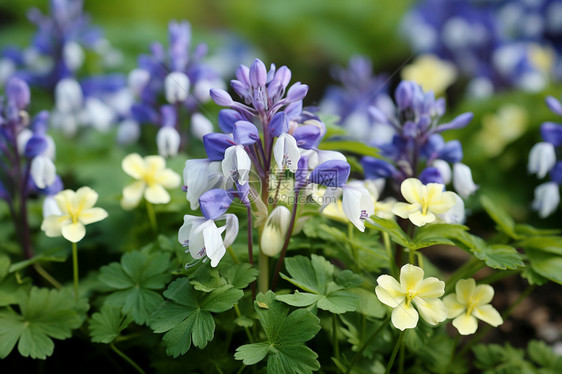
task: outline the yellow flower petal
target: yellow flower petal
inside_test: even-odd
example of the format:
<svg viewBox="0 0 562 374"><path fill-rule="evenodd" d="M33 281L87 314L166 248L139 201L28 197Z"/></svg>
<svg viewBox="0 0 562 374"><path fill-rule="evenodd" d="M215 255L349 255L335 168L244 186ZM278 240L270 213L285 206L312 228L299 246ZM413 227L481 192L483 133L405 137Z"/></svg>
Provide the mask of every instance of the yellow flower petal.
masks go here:
<svg viewBox="0 0 562 374"><path fill-rule="evenodd" d="M388 275L382 275L377 278L378 285L375 289L375 292L379 300L383 303L393 308L395 308L403 302L405 297L400 285L394 278Z"/></svg>
<svg viewBox="0 0 562 374"><path fill-rule="evenodd" d="M122 169L130 176L136 179L140 179L144 175L146 168L145 162L141 156L137 153L133 153L126 156L122 161Z"/></svg>
<svg viewBox="0 0 562 374"><path fill-rule="evenodd" d="M471 315L467 315L465 312L454 319L452 323L457 329L461 335L469 335L475 333L477 329L478 325L477 320Z"/></svg>
<svg viewBox="0 0 562 374"><path fill-rule="evenodd" d="M82 212L79 217L79 221L85 225L88 224L100 221L106 218L108 215L107 211L101 208L93 207L95 208L90 208L83 211Z"/></svg>
<svg viewBox="0 0 562 374"><path fill-rule="evenodd" d="M447 317L450 318L454 318L461 314L461 313L465 312L466 308L465 305L458 303L457 299L456 294L448 294L443 300L444 305L447 309Z"/></svg>
<svg viewBox="0 0 562 374"><path fill-rule="evenodd" d="M420 209L420 208L419 204L411 204L400 202L396 202L392 208L392 212L396 215L402 218L406 219L410 216L409 215L415 212Z"/></svg>
<svg viewBox="0 0 562 374"><path fill-rule="evenodd" d="M413 300L422 318L431 325L435 325L439 323L444 321L447 317L447 309L441 300L437 298L429 299L423 299L417 296Z"/></svg>
<svg viewBox="0 0 562 374"><path fill-rule="evenodd" d="M121 206L127 210L132 209L137 206L142 198L146 185L144 181L136 181L126 186L123 190L123 197L121 201Z"/></svg>
<svg viewBox="0 0 562 374"><path fill-rule="evenodd" d="M180 176L176 173L170 169L165 169L156 173L154 178L156 183L157 183L168 189L175 188L179 187L181 180Z"/></svg>
<svg viewBox="0 0 562 374"><path fill-rule="evenodd" d="M74 200L75 196L75 192L71 190L67 189L60 192L54 196L54 198L61 212L65 213L69 213L72 209L72 203Z"/></svg>
<svg viewBox="0 0 562 374"><path fill-rule="evenodd" d="M440 214L448 212L456 203L456 194L450 191L442 192L438 199L430 200L430 205L429 209L435 213ZM441 188L443 186L438 184Z"/></svg>
<svg viewBox="0 0 562 374"><path fill-rule="evenodd" d="M423 279L424 271L419 267L409 264L407 264L401 267L400 274L400 283L403 291L407 292L409 291L416 292Z"/></svg>
<svg viewBox="0 0 562 374"><path fill-rule="evenodd" d="M409 328L416 328L419 318L418 312L413 308L411 304L407 306L405 304L401 304L393 310L391 317L391 321L393 325L397 328L402 331Z"/></svg>
<svg viewBox="0 0 562 374"><path fill-rule="evenodd" d="M165 169L166 164L165 159L161 156L155 155L151 155L153 156L146 156L144 160L146 164L146 168L151 172L154 173L161 170Z"/></svg>
<svg viewBox="0 0 562 374"><path fill-rule="evenodd" d="M436 298L440 297L444 294L445 282L441 281L435 277L430 277L423 280L419 286L417 292L417 296L424 298Z"/></svg>
<svg viewBox="0 0 562 374"><path fill-rule="evenodd" d="M485 305L479 306L473 309L473 316L495 327L499 326L503 323L503 319L496 309L491 305L489 304Z"/></svg>
<svg viewBox="0 0 562 374"><path fill-rule="evenodd" d="M75 243L81 240L85 235L85 227L82 223L78 222L79 223L74 223L65 225L62 229L62 234L64 238L74 243Z"/></svg>
<svg viewBox="0 0 562 374"><path fill-rule="evenodd" d="M144 195L145 199L149 202L153 204L167 204L170 200L170 194L160 185L156 184L152 186L145 189Z"/></svg>
<svg viewBox="0 0 562 374"><path fill-rule="evenodd" d="M419 211L416 211L408 216L408 217L413 224L419 227L421 227L428 223L434 222L436 220L436 216L431 212L427 212L426 215Z"/></svg>
<svg viewBox="0 0 562 374"><path fill-rule="evenodd" d="M484 305L490 303L494 295L494 290L492 286L485 284L481 285L477 285L475 289L472 298L473 303L478 306Z"/></svg>
<svg viewBox="0 0 562 374"><path fill-rule="evenodd" d="M422 199L425 194L425 186L421 182L421 181L415 178L408 178L402 182L401 187L401 192L403 196L409 203L414 204L422 204Z"/></svg>
<svg viewBox="0 0 562 374"><path fill-rule="evenodd" d="M78 213L79 212L84 209L88 209L93 207L97 201L98 195L94 190L86 186L87 187L82 187L77 190L75 196L75 202Z"/></svg>
<svg viewBox="0 0 562 374"><path fill-rule="evenodd" d="M46 236L51 237L57 237L61 235L62 228L66 223L70 223L70 218L68 215L60 216L53 215L53 216L46 217L43 221L41 226L41 230L45 232Z"/></svg>
<svg viewBox="0 0 562 374"><path fill-rule="evenodd" d="M472 279L465 279L459 280L455 286L456 293L457 297L457 301L461 304L466 305L470 304L475 288L475 280L471 278Z"/></svg>

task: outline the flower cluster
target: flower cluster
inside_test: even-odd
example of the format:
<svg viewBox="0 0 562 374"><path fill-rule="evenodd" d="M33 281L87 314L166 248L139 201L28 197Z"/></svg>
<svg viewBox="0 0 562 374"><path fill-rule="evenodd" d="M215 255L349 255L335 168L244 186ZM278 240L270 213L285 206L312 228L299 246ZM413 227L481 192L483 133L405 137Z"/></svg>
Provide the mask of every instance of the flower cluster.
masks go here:
<svg viewBox="0 0 562 374"><path fill-rule="evenodd" d="M386 160L366 156L361 160L364 170L365 178L369 180L384 179L390 179L397 187L407 178L418 178L425 184L430 183L449 184L452 180L455 190L465 199L478 188L473 182L470 168L461 162L463 155L461 144L457 139L445 143L441 133L448 130L461 128L467 125L472 119L472 113L465 113L458 116L448 123L439 123L445 111L445 102L443 98L435 98L432 91L424 92L418 84L410 81L402 81L398 86L394 95L395 103L389 102L383 105L369 107L369 111L376 122L384 125L392 130L394 134L390 141L374 140L371 145L379 147Z"/></svg>
<svg viewBox="0 0 562 374"><path fill-rule="evenodd" d="M463 279L456 283L456 293L447 295L443 300L439 299L445 294L445 282L441 281L434 277L424 278L424 271L419 267L407 263L400 270L400 282L388 275L382 275L378 277L375 292L379 300L384 304L393 308L391 319L393 325L400 330L416 328L420 316L431 325L436 325L444 321L448 318L454 318L453 323L461 335L473 334L477 328L477 318L495 327L499 326L503 321L496 309L489 304L494 296L494 289L488 285L476 285L474 279Z"/></svg>
<svg viewBox="0 0 562 374"><path fill-rule="evenodd" d="M199 44L191 52L191 25L186 21L169 23L169 45L167 50L163 45L157 42L151 45L151 55L140 55L138 62L139 67L129 72L129 86L134 95L130 118L120 124L118 137L121 142L134 142L140 134L139 124L149 123L159 127L156 139L160 156L175 156L182 145L187 142L187 132L184 124L186 117L190 115L191 131L193 136L200 139L206 134L213 131L212 123L202 114L198 112L199 107L210 100L209 89L224 87L224 83L216 71L203 61L207 53L207 45ZM159 99L162 95L167 100L163 105Z"/></svg>
<svg viewBox="0 0 562 374"><path fill-rule="evenodd" d="M515 87L530 91L537 91L545 87L552 75L561 76L560 41L562 37L562 30L560 16L562 9L558 1L545 0L533 1L487 2L432 0L426 0L419 3L404 19L403 28L406 35L415 51L435 54L454 63L463 73L472 79L468 87L469 93L476 96L488 96L496 89Z"/></svg>
<svg viewBox="0 0 562 374"><path fill-rule="evenodd" d="M89 16L83 13L83 0L49 0L49 14L42 14L40 10L33 8L28 12L28 18L37 28L30 47L23 50L10 48L3 51L3 56L0 60L0 84L10 76L14 74L31 84L45 87L52 90L60 80L75 76L77 71L81 68L86 58L85 49L91 50L99 54L105 66L114 66L120 63L121 55L102 35L101 30L90 25Z"/></svg>
<svg viewBox="0 0 562 374"><path fill-rule="evenodd" d="M532 174L536 174L538 178L542 179L549 175L550 181L539 185L535 190L535 196L532 206L538 213L540 217L545 218L554 212L558 206L560 201L559 187L562 182L562 161L558 160L560 149L562 145L562 124L551 122L546 122L542 124L540 131L543 141L534 145L529 154L528 171ZM553 97L549 96L545 101L553 113L562 116L562 105L560 101Z"/></svg>

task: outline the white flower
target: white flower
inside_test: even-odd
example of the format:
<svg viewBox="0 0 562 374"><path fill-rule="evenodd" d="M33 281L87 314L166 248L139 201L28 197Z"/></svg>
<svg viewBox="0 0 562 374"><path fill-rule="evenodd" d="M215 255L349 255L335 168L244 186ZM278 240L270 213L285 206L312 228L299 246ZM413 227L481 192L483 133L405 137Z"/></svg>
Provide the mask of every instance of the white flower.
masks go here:
<svg viewBox="0 0 562 374"><path fill-rule="evenodd" d="M443 181L444 184L446 185L450 183L452 178L452 173L451 169L449 165L450 164L445 161L440 159L435 159L431 165L431 166L435 167L439 172Z"/></svg>
<svg viewBox="0 0 562 374"><path fill-rule="evenodd" d="M119 144L124 144L126 145L135 143L139 139L141 130L139 124L135 121L131 119L124 119L119 125L117 129L117 140Z"/></svg>
<svg viewBox="0 0 562 374"><path fill-rule="evenodd" d="M409 328L416 328L419 317L418 312L425 321L434 326L447 318L447 310L443 302L439 299L444 293L444 289L445 283L434 277L424 278L424 270L408 263L401 268L400 275L400 283L395 279L388 275L382 275L377 278L378 285L375 289L375 293L381 302L393 308L391 319L393 325L402 331ZM414 304L418 311L413 307Z"/></svg>
<svg viewBox="0 0 562 374"><path fill-rule="evenodd" d="M461 335L469 335L476 332L478 325L477 318L495 327L499 326L503 323L503 319L495 308L490 303L494 295L494 289L489 285L485 284L476 286L475 279L464 279L457 282L455 287L456 293L447 295L443 300L448 312L448 318L454 318L452 323L457 329Z"/></svg>
<svg viewBox="0 0 562 374"><path fill-rule="evenodd" d="M265 223L260 242L260 249L266 256L273 257L281 252L291 219L291 212L285 206L279 205L269 215Z"/></svg>
<svg viewBox="0 0 562 374"><path fill-rule="evenodd" d="M212 162L208 159L194 159L185 161L185 167L183 171L183 179L187 189L186 198L190 203L191 210L199 209L199 197L205 192L218 186L222 180L221 162Z"/></svg>
<svg viewBox="0 0 562 374"><path fill-rule="evenodd" d="M187 215L184 216L184 223L180 228L178 234L178 240L184 247L188 247L188 250L194 259L198 259L208 257L211 261L211 266L216 267L226 252L226 248L232 244L237 235L239 226L237 217L233 214L225 214L216 220L226 220L225 226L218 228L214 220L207 220L203 217L199 217ZM224 241L221 235L225 231L225 236Z"/></svg>
<svg viewBox="0 0 562 374"><path fill-rule="evenodd" d="M180 135L177 130L173 127L169 126L163 126L158 130L156 137L156 141L158 149L159 154L164 157L172 157L176 156L179 150L181 139Z"/></svg>
<svg viewBox="0 0 562 374"><path fill-rule="evenodd" d="M82 65L85 59L85 54L81 46L77 43L72 41L64 43L63 52L63 59L68 68L72 71L78 70Z"/></svg>
<svg viewBox="0 0 562 374"><path fill-rule="evenodd" d="M84 109L85 121L99 131L104 132L108 131L110 127L115 120L116 114L114 110L108 105L103 102L99 99L92 97L86 98Z"/></svg>
<svg viewBox="0 0 562 374"><path fill-rule="evenodd" d="M423 185L418 179L412 178L408 178L401 184L401 192L405 199L408 203L397 202L394 206L393 213L405 219L409 219L414 225L421 227L428 223L434 222L437 218L436 214L442 214L448 212L456 203L456 196L453 192L443 191L444 185L436 183L430 183Z"/></svg>
<svg viewBox="0 0 562 374"><path fill-rule="evenodd" d="M559 186L554 182L548 182L540 185L535 188L534 195L534 199L532 203L532 208L537 211L540 217L544 218L548 216L554 212L558 206L560 202Z"/></svg>
<svg viewBox="0 0 562 374"><path fill-rule="evenodd" d="M94 207L99 195L89 187L82 187L75 192L71 190L65 190L58 193L54 198L57 204L60 214L55 214L47 216L42 223L41 228L48 237L56 237L61 235L66 239L74 243L80 241L85 235L85 225L103 220L107 217L107 213L103 208Z"/></svg>
<svg viewBox="0 0 562 374"><path fill-rule="evenodd" d="M544 178L547 174L554 166L556 163L556 154L555 149L553 144L546 142L539 142L533 146L531 150L529 155L528 172L531 174L537 174L537 177L540 179Z"/></svg>
<svg viewBox="0 0 562 374"><path fill-rule="evenodd" d="M295 173L298 167L298 163L300 158L300 151L297 145L296 139L293 136L286 133L282 133L277 139L273 149L273 153L279 169L283 169L286 165L291 172Z"/></svg>
<svg viewBox="0 0 562 374"><path fill-rule="evenodd" d="M149 203L156 204L165 204L169 202L171 198L165 188L169 189L178 187L180 183L180 176L170 169L166 169L165 159L160 156L148 156L143 159L139 154L134 153L125 157L122 162L122 168L126 173L137 180L123 188L123 197L121 201L121 206L125 209L131 209L137 206L143 196Z"/></svg>
<svg viewBox="0 0 562 374"><path fill-rule="evenodd" d="M78 82L71 78L65 78L58 82L55 88L55 98L56 108L58 112L66 114L69 113L74 113L82 109L83 99L83 95L82 90Z"/></svg>
<svg viewBox="0 0 562 374"><path fill-rule="evenodd" d="M170 104L174 104L178 102L182 102L186 100L189 94L190 81L186 74L179 72L172 72L166 76L164 83L165 93L166 99Z"/></svg>
<svg viewBox="0 0 562 374"><path fill-rule="evenodd" d="M128 85L136 95L140 95L140 94L150 79L150 74L147 70L136 68L131 71L128 76Z"/></svg>
<svg viewBox="0 0 562 374"><path fill-rule="evenodd" d="M16 72L16 66L14 62L10 59L4 58L0 58L0 87L4 85L7 80Z"/></svg>
<svg viewBox="0 0 562 374"><path fill-rule="evenodd" d="M225 89L225 85L223 80L219 78L216 78L211 80L207 79L202 79L198 80L195 84L193 88L193 93L195 97L199 102L204 103L208 102L210 99L210 90L214 88L215 89Z"/></svg>
<svg viewBox="0 0 562 374"><path fill-rule="evenodd" d="M191 132L197 139L202 140L203 136L212 132L213 132L213 125L210 120L200 113L193 113L191 120Z"/></svg>
<svg viewBox="0 0 562 374"><path fill-rule="evenodd" d="M445 213L437 215L439 219L446 223L455 224L464 224L466 218L465 213L465 207L463 199L459 196L455 194L456 202L454 206L450 210Z"/></svg>
<svg viewBox="0 0 562 374"><path fill-rule="evenodd" d="M56 181L56 168L52 160L48 157L44 155L40 155L33 158L31 162L30 174L33 180L38 188L43 189L52 184Z"/></svg>
<svg viewBox="0 0 562 374"><path fill-rule="evenodd" d="M462 198L467 198L474 192L478 189L478 186L473 182L471 170L467 165L460 163L455 163L453 167L453 185L455 189L459 194Z"/></svg>
<svg viewBox="0 0 562 374"><path fill-rule="evenodd" d="M365 229L364 220L366 220L375 213L375 201L367 189L363 185L360 181L352 181L343 187L342 208L346 216L355 227L363 233Z"/></svg>
<svg viewBox="0 0 562 374"><path fill-rule="evenodd" d="M243 145L235 145L226 149L224 158L221 164L223 174L226 178L237 182L242 185L246 184L248 181L251 164L251 160L245 150Z"/></svg>

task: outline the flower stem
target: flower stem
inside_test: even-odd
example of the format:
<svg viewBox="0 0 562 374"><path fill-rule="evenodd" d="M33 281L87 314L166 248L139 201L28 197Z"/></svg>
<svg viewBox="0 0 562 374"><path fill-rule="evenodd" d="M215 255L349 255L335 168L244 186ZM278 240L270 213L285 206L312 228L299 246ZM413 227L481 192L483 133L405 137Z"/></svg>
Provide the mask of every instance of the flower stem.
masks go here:
<svg viewBox="0 0 562 374"><path fill-rule="evenodd" d="M300 189L295 192L294 201L291 217L290 223L287 232L281 254L276 266L274 275L272 283L272 290L275 291L277 284L280 271L286 254L289 243L293 230L296 217L298 202L298 198L300 191Z"/></svg>
<svg viewBox="0 0 562 374"><path fill-rule="evenodd" d="M77 243L73 242L72 245L73 268L74 292L75 296L75 300L78 300L79 297L78 288L79 283L78 260Z"/></svg>
<svg viewBox="0 0 562 374"><path fill-rule="evenodd" d="M141 374L145 374L145 371L128 356L123 352L117 348L113 342L109 343L113 351L130 364L135 369Z"/></svg>
<svg viewBox="0 0 562 374"><path fill-rule="evenodd" d="M157 223L155 214L154 209L151 203L147 201L146 202L147 212L148 214L150 223L154 233L157 233L158 232L157 227Z"/></svg>
<svg viewBox="0 0 562 374"><path fill-rule="evenodd" d="M397 278L398 276L398 271L396 263L394 260L394 256L392 252L392 250L390 238L388 233L386 232L382 232L383 236L383 240L386 252L388 256L389 265L392 275Z"/></svg>
<svg viewBox="0 0 562 374"><path fill-rule="evenodd" d="M401 331L400 334L396 344L394 348L386 368L385 374L389 374L391 370L395 360L397 354L400 348L402 347L404 335L405 335L405 331Z"/></svg>
<svg viewBox="0 0 562 374"><path fill-rule="evenodd" d="M253 235L252 228L253 224L252 217L251 206L249 202L246 206L247 208L247 230L248 252L249 263L254 267L253 241ZM261 252L260 250L259 260L258 258L259 264L258 285L260 289L260 292L266 293L267 291L268 274L267 267L267 258L263 261ZM256 293L256 286L255 281L251 283L252 297L255 301ZM265 291L261 291L262 282L265 282ZM265 270L262 269L262 262L266 262L265 263Z"/></svg>
<svg viewBox="0 0 562 374"><path fill-rule="evenodd" d="M227 250L235 263L236 264L240 264L240 261L237 256L232 247L233 246L229 246L228 245Z"/></svg>
<svg viewBox="0 0 562 374"><path fill-rule="evenodd" d="M253 343L253 339L248 327L244 327L246 334L250 343ZM239 318L242 316L240 310L238 306L238 304L234 304L234 309L237 316Z"/></svg>
<svg viewBox="0 0 562 374"><path fill-rule="evenodd" d="M454 340L451 350L450 358L446 368L445 369L444 374L446 374L449 372L455 356L455 352L460 340L461 335L459 334L457 334Z"/></svg>
<svg viewBox="0 0 562 374"><path fill-rule="evenodd" d="M337 318L336 314L332 314L332 332L333 342L334 352L334 356L338 361L340 356L339 347L339 343L337 331Z"/></svg>
<svg viewBox="0 0 562 374"><path fill-rule="evenodd" d="M269 286L269 257L262 253L261 249L259 253L258 264L259 271L258 280L258 288L259 292L263 293L267 293Z"/></svg>
<svg viewBox="0 0 562 374"><path fill-rule="evenodd" d="M57 289L61 289L62 285L52 276L39 264L34 262L33 266L34 268L37 272L39 274L52 285Z"/></svg>
<svg viewBox="0 0 562 374"><path fill-rule="evenodd" d="M375 337L379 335L382 331L388 324L390 320L390 315L388 315L385 320L382 321L380 326L373 332L361 347L355 354L352 359L350 365L347 370L345 374L349 374L352 370L354 366L360 358L361 357L363 352Z"/></svg>

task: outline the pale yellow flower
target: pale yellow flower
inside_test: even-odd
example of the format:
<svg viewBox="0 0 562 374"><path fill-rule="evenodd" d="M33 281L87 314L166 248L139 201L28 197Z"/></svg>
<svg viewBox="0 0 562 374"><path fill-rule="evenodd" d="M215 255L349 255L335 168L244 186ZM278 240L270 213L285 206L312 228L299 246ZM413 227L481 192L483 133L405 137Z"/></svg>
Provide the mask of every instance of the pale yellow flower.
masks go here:
<svg viewBox="0 0 562 374"><path fill-rule="evenodd" d="M132 209L138 205L143 196L149 203L156 204L165 204L169 202L171 198L166 189L178 188L181 180L179 175L170 169L166 168L165 158L158 156L148 156L143 158L138 154L134 153L125 157L122 162L122 168L126 173L137 180L123 188L123 197L121 201L121 206L125 209Z"/></svg>
<svg viewBox="0 0 562 374"><path fill-rule="evenodd" d="M416 82L422 87L424 91L428 91L432 90L435 94L437 96L441 95L457 79L457 70L454 64L440 59L434 55L428 54L417 57L413 63L404 67L402 71L402 79Z"/></svg>
<svg viewBox="0 0 562 374"><path fill-rule="evenodd" d="M427 322L433 326L443 321L447 318L447 310L443 302L439 299L444 293L445 283L434 277L423 279L424 273L423 269L410 264L406 264L401 268L400 275L400 283L395 279L388 275L380 275L377 280L378 285L375 289L375 293L381 302L393 308L391 319L393 325L400 330L416 327L419 319L419 315ZM413 307L412 303L416 306L417 310Z"/></svg>
<svg viewBox="0 0 562 374"><path fill-rule="evenodd" d="M421 227L428 223L434 222L437 218L436 215L448 212L456 203L456 194L449 191L444 191L444 185L436 183L430 183L423 185L421 181L415 178L407 178L401 185L401 192L407 203L397 202L393 208L393 213L402 218L408 219L415 225Z"/></svg>
<svg viewBox="0 0 562 374"><path fill-rule="evenodd" d="M61 214L56 214L45 217L42 223L41 228L47 236L52 237L62 236L71 242L75 243L81 240L85 235L85 225L100 221L106 218L108 214L103 208L94 207L99 195L89 187L82 187L75 192L71 190L65 190L58 193L54 198Z"/></svg>
<svg viewBox="0 0 562 374"><path fill-rule="evenodd" d="M448 295L443 300L448 312L448 318L454 318L452 323L457 329L461 335L468 335L473 334L478 328L477 318L495 327L499 326L503 323L503 319L498 312L490 303L494 295L494 291L492 287L486 284L476 286L475 279L464 279L457 282L455 289L457 293Z"/></svg>
<svg viewBox="0 0 562 374"><path fill-rule="evenodd" d="M528 112L523 108L513 104L508 104L499 108L498 113L489 113L483 116L482 121L482 128L477 135L477 142L482 148L487 157L494 157L500 154L508 144L519 138L524 133L528 126Z"/></svg>

